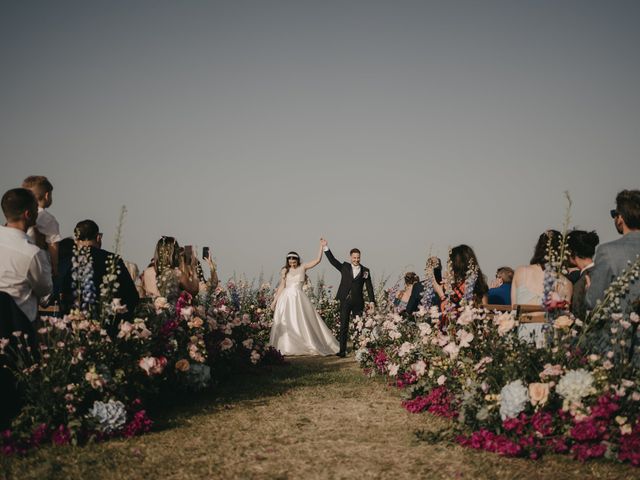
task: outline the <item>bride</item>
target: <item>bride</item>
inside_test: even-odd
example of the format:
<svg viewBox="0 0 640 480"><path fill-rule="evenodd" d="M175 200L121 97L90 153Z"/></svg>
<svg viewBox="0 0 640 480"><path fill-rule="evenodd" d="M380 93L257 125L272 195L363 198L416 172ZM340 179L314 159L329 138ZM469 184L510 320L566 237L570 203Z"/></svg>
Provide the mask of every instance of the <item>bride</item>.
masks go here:
<svg viewBox="0 0 640 480"><path fill-rule="evenodd" d="M340 348L336 339L314 308L311 302L302 289L306 279L306 270L313 268L320 263L326 241L321 238L318 256L315 260L302 265L299 256L296 252L290 252L286 257L286 264L281 271L281 280L276 292L272 307L274 311L274 320L270 335L270 344L277 349L284 355L329 355L336 354Z"/></svg>

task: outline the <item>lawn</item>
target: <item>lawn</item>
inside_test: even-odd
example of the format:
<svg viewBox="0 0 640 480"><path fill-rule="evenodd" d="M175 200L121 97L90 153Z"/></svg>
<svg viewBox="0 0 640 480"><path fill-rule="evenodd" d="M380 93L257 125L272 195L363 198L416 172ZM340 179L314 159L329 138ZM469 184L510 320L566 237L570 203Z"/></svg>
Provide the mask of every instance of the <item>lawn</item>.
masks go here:
<svg viewBox="0 0 640 480"><path fill-rule="evenodd" d="M628 466L605 461L581 464L565 456L550 456L538 461L506 458L445 443L431 444L418 441L414 432L419 429L436 430L444 425L444 420L425 414L413 415L402 409L397 391L362 375L353 359L307 357L290 359L287 365L245 371L203 394L172 398L154 411L156 425L152 433L127 440L116 440L79 447L46 447L24 458L2 458L3 479L143 479L255 478L260 479L335 478L470 478L548 478L559 479L612 478L640 478L640 472Z"/></svg>

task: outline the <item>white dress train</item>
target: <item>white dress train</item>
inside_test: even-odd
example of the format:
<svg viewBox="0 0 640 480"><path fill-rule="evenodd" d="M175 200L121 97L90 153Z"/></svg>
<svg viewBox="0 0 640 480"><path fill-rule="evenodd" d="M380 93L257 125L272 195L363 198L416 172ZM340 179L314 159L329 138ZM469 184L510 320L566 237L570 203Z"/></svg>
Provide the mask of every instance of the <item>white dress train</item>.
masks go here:
<svg viewBox="0 0 640 480"><path fill-rule="evenodd" d="M275 307L273 324L270 334L270 344L284 355L329 355L336 354L339 350L339 343L316 311L312 303L302 289L305 279L305 272L303 268L290 269L285 278L285 286L278 299Z"/></svg>

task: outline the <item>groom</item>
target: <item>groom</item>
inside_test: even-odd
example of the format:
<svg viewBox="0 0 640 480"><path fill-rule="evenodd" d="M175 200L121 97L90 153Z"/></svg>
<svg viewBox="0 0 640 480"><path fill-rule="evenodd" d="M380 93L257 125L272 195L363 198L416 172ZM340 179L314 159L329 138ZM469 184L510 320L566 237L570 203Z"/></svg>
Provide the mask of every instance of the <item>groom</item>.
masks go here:
<svg viewBox="0 0 640 480"><path fill-rule="evenodd" d="M330 263L341 272L341 282L336 297L340 302L340 335L339 339L340 345L338 356L342 357L346 357L346 348L349 326L350 315L362 315L364 307L363 287L366 285L369 299L369 306L375 304L374 292L370 273L369 269L360 264L360 252L357 248L353 248L350 252L350 263L346 262L339 262L334 256L328 247L327 241L323 239L323 249Z"/></svg>

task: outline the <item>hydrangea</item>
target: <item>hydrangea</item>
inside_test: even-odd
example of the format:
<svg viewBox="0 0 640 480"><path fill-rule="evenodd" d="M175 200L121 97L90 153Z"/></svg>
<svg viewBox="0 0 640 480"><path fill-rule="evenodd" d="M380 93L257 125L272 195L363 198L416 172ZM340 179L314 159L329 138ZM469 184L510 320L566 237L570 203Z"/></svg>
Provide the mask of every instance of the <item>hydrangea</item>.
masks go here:
<svg viewBox="0 0 640 480"><path fill-rule="evenodd" d="M126 424L126 411L125 406L122 402L111 399L107 402L95 401L92 408L88 411L88 416L96 422L97 426L97 430L106 433L111 433L119 430Z"/></svg>
<svg viewBox="0 0 640 480"><path fill-rule="evenodd" d="M369 352L366 348L361 348L357 350L355 354L355 358L358 363L362 363L366 357Z"/></svg>
<svg viewBox="0 0 640 480"><path fill-rule="evenodd" d="M500 393L500 413L502 420L510 418L515 418L519 413L523 411L529 401L529 396L527 387L523 384L522 380L516 380L509 383L503 387Z"/></svg>
<svg viewBox="0 0 640 480"><path fill-rule="evenodd" d="M197 363L191 365L187 373L187 380L190 387L194 390L201 390L207 387L211 379L210 367L208 365Z"/></svg>
<svg viewBox="0 0 640 480"><path fill-rule="evenodd" d="M569 370L559 381L556 387L557 393L569 402L580 402L581 399L595 392L593 385L594 379L591 373L584 369Z"/></svg>

